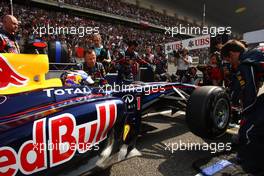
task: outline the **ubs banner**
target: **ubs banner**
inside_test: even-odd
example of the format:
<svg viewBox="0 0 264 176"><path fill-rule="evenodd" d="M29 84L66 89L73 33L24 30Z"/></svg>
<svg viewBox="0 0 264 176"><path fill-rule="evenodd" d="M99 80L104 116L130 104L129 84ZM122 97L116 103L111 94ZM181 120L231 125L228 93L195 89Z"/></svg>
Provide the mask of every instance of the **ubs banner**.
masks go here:
<svg viewBox="0 0 264 176"><path fill-rule="evenodd" d="M177 50L183 47L185 47L189 49L190 50L200 49L205 48L209 48L210 46L210 35L206 35L198 37L197 37L184 40L180 41L172 42L165 44L165 54L167 54L173 52L173 50Z"/></svg>

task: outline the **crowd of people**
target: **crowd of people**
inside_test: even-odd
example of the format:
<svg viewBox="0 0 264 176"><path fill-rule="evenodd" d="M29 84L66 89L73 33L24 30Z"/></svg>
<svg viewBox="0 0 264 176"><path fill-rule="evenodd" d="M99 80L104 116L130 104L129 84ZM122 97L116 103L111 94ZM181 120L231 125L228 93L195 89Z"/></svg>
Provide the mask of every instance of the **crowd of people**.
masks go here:
<svg viewBox="0 0 264 176"><path fill-rule="evenodd" d="M167 26L176 26L180 24L187 24L187 22L176 18L176 17L169 16L154 10L149 9L137 6L138 5L123 2L119 0L104 0L100 1L84 0L63 0L59 2L61 2L77 6L79 6L87 8L94 9L112 14L114 14L139 20L147 22L158 25Z"/></svg>
<svg viewBox="0 0 264 176"><path fill-rule="evenodd" d="M164 45L165 43L177 40L178 39L167 36L160 32L154 32L149 29L145 30L145 29L136 28L116 23L104 22L106 21L93 20L89 18L72 15L66 12L51 11L35 7L28 4L26 5L22 5L14 4L14 16L18 17L19 24L17 40L22 53L28 42L37 39L47 43L57 41L59 41L66 44L70 62L84 63L85 59L84 55L84 51L92 47L97 48L103 47L106 50L107 56L106 60L113 60L112 65L116 59L118 59L127 49L130 41L135 41L139 47L136 47L136 52L138 53L138 57L148 62L155 72L155 67L161 76L166 70L167 62L161 60L166 60L164 53ZM77 28L81 26L88 27L86 26L97 27L100 33L100 46L96 46L95 35L93 34L89 34L82 37L70 34L46 34L40 35L35 33L34 29L42 26L47 27L47 25L54 27L73 27ZM104 2L98 1L93 2L87 1L68 1L66 0L65 3L74 3L77 5L81 3L87 4L91 3L95 6L106 7L98 4L105 3L114 4L118 6L126 4L119 1ZM0 17L8 13L10 9L6 2L1 2ZM135 6L127 4L131 9L140 9ZM105 69L108 71L114 71L113 67ZM204 52L195 53L194 51L195 56L198 56ZM96 52L97 56L101 53ZM104 66L108 66L107 65L104 61ZM162 76L164 80L167 77ZM114 8L117 9L125 9L123 8ZM202 57L206 57L205 53ZM160 79L160 75L156 77ZM97 10L103 10L102 8Z"/></svg>
<svg viewBox="0 0 264 176"><path fill-rule="evenodd" d="M135 52L137 52L137 57L147 62L152 71L156 73L155 78L157 80L172 80L167 73L167 58L164 53L164 44L179 39L167 36L160 32L153 31L149 29L143 29L122 25L124 24L113 23L91 19L87 17L82 17L74 15L71 15L65 11L54 11L36 7L29 4L22 5L14 4L14 16L18 17L19 25L17 39L21 52L23 52L26 45L31 41L37 39L47 43L52 42L59 41L67 46L68 62L85 63L85 51L91 48L95 48L96 54L102 62L107 72L113 72L117 70L115 61L125 56L126 51L129 46L129 42L136 41L136 45ZM40 35L35 33L34 29L42 26L47 27L47 25L54 27L73 27L77 28L83 26L97 27L100 34L100 42L98 45L98 37L94 34L89 34L82 37L78 35L66 34L46 34ZM151 11L148 13L143 11L142 13L155 16L155 12L119 1L95 1L65 0L64 3L67 3L84 6L86 5L92 8L98 7L97 10L105 11L104 7L122 6L130 8L127 9L135 9L138 14L142 10ZM183 67L188 68L184 71L184 76L181 71L177 71L176 78L179 81L197 83L199 82L193 78L197 78L197 69L193 68L189 68L192 62ZM202 60L208 59L208 49L198 49L200 50L188 51L188 57L197 56ZM1 1L0 16L2 16L9 13L9 7L5 1ZM178 70L182 68L181 59L175 59L177 64ZM104 58L102 61L99 51L102 47L104 51ZM119 11L127 8L113 8ZM156 14L159 18L165 15ZM136 65L137 69L132 70L139 70L139 65ZM102 3L105 3L109 5L102 6ZM148 15L138 15L146 17Z"/></svg>
<svg viewBox="0 0 264 176"><path fill-rule="evenodd" d="M176 40L176 38L172 39L168 37L166 37L163 33L153 32L150 30L144 30L118 24L113 24L109 22L98 21L92 20L88 18L71 15L67 12L63 12L51 11L30 6L18 5L14 4L14 16L18 17L18 21L20 21L20 26L18 34L18 41L23 50L24 43L28 40L40 37L39 35L34 34L34 28L38 27L47 26L47 25L55 27L75 27L77 28L81 26L86 27L97 27L104 40L103 41L105 46L110 47L114 45L120 45L122 48L122 41L137 40L143 49L146 45L157 44L162 44L169 41ZM59 35L53 34L55 35L46 34L46 35L41 36L42 41L51 41L55 40L66 41L69 46L73 48L77 45L80 45L87 48L91 45L91 41L92 35L86 35L85 37L81 37L78 35ZM2 16L9 13L9 8L8 3L2 1L1 4L0 14Z"/></svg>

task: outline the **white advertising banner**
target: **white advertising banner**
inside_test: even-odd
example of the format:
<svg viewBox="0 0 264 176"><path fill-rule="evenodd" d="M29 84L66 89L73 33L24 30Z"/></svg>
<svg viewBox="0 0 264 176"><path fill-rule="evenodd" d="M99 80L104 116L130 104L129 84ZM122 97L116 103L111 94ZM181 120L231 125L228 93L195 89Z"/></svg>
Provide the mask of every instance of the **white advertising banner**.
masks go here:
<svg viewBox="0 0 264 176"><path fill-rule="evenodd" d="M255 31L244 33L243 38L248 44L263 42L264 42L264 29L256 31Z"/></svg>
<svg viewBox="0 0 264 176"><path fill-rule="evenodd" d="M210 46L210 35L206 35L198 37L197 37L184 40L180 41L172 42L165 44L165 54L167 54L173 52L173 50L177 50L184 47L188 48L190 50L205 48L211 47Z"/></svg>

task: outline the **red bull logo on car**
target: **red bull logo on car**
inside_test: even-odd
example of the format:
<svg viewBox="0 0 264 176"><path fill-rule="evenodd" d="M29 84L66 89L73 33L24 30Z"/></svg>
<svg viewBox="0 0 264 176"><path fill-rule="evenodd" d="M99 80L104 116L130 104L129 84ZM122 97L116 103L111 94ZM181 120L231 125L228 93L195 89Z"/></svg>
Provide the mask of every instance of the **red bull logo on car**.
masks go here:
<svg viewBox="0 0 264 176"><path fill-rule="evenodd" d="M0 54L0 90L8 88L10 86L17 86L17 87L21 86L25 86L27 84L28 80L28 78L27 78L22 75L21 75L17 72L16 71L4 56Z"/></svg>
<svg viewBox="0 0 264 176"><path fill-rule="evenodd" d="M76 152L81 153L85 153L92 149L90 147L95 147L99 148L98 144L106 138L109 131L115 124L117 116L117 106L115 102L96 104L97 119L93 121L78 125L77 126L76 120L73 114L66 113L50 118L45 118L35 121L33 125L32 135L32 139L24 142L16 152L12 147L6 146L0 148L0 176L15 176L19 171L25 175L29 175L50 168L60 165L72 159ZM46 129L46 122L48 125L48 129Z"/></svg>

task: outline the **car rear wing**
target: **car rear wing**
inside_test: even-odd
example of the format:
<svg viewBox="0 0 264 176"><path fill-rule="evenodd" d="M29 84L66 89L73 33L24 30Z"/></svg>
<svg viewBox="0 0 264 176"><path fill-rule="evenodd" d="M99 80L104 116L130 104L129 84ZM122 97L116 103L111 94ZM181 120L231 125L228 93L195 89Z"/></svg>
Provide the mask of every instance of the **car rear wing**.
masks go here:
<svg viewBox="0 0 264 176"><path fill-rule="evenodd" d="M50 79L46 80L45 75L49 72L49 67L48 56L43 54L17 54L5 53L0 55L0 95L5 95L19 93L39 89L51 87L62 87L61 79Z"/></svg>

